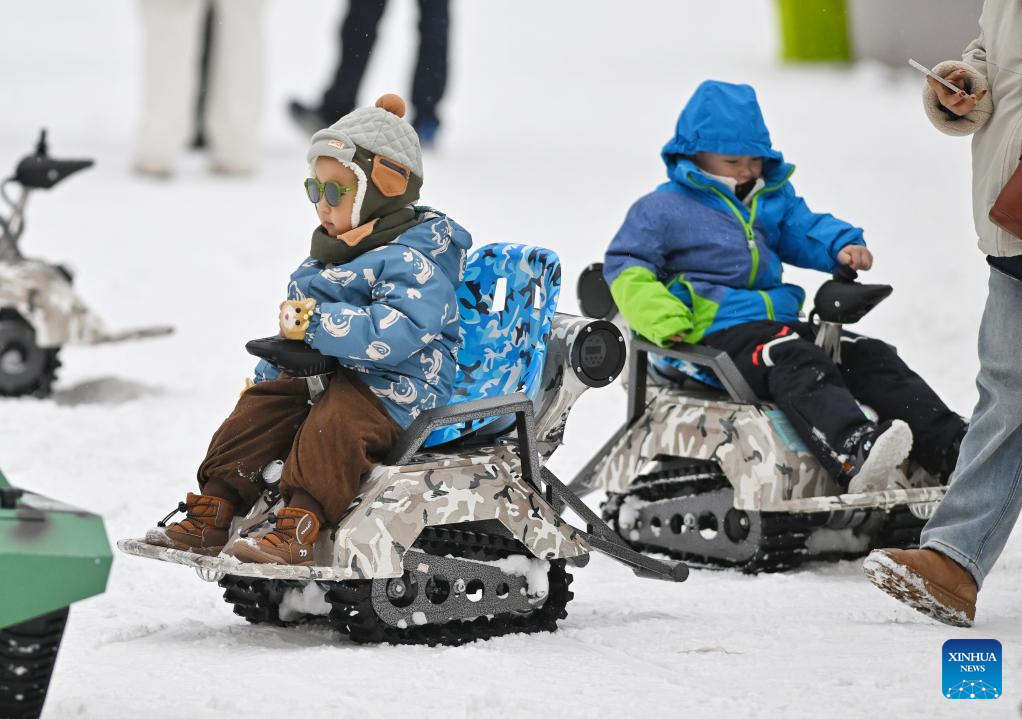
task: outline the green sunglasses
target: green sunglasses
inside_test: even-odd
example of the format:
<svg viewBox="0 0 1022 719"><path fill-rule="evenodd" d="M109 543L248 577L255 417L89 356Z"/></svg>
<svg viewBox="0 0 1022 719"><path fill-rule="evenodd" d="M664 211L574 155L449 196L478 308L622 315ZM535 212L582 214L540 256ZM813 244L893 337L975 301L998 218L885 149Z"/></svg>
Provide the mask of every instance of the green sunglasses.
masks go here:
<svg viewBox="0 0 1022 719"><path fill-rule="evenodd" d="M304 184L308 198L314 204L318 204L321 198L325 197L329 206L334 207L339 206L343 195L354 190L354 188L349 186L343 186L335 181L320 182L317 178L312 177L305 179Z"/></svg>

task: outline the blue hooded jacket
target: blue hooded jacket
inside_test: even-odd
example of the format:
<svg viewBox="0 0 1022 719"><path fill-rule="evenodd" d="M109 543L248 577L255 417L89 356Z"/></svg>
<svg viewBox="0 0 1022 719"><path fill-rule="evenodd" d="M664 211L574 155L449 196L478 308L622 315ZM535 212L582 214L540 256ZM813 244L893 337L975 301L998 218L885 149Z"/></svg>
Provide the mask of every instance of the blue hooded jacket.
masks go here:
<svg viewBox="0 0 1022 719"><path fill-rule="evenodd" d="M687 342L698 342L704 335L743 323L760 320L797 321L806 293L798 286L782 283L782 262L832 273L838 267L837 254L847 244L864 245L862 230L828 214L812 213L788 181L795 168L773 147L753 87L706 80L697 89L678 119L674 136L661 151L669 180L635 202L606 252L604 273L620 311L633 329L661 346L669 346L671 336L685 332ZM698 151L762 157L764 186L754 194L748 207L726 185L706 175L692 160Z"/></svg>
<svg viewBox="0 0 1022 719"><path fill-rule="evenodd" d="M288 299L315 298L317 306L306 333L305 342L326 355L336 356L342 365L360 373L360 378L382 402L392 418L405 429L421 411L448 404L457 366L457 353L461 344L456 289L462 282L471 237L465 229L442 213L428 208L416 207L418 223L387 244L368 251L343 264L325 265L309 256L291 276L288 288ZM256 368L256 382L276 378L280 373L264 360Z"/></svg>

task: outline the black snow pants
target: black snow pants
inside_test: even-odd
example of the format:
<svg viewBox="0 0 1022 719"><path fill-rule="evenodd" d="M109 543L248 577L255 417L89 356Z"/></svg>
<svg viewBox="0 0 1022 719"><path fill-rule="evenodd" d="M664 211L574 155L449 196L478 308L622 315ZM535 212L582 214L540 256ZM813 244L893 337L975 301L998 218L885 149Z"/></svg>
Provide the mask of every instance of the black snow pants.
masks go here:
<svg viewBox="0 0 1022 719"><path fill-rule="evenodd" d="M340 57L333 80L322 96L320 112L330 123L355 109L358 91L377 37L377 27L386 7L386 0L351 0L347 14L340 27ZM416 112L412 122L431 121L438 122L437 107L445 91L448 70L449 0L419 0L419 47L412 88L411 102Z"/></svg>
<svg viewBox="0 0 1022 719"><path fill-rule="evenodd" d="M787 323L760 321L743 324L704 336L702 344L725 351L730 356L757 396L778 406L822 465L836 477L842 468L836 455L842 454L844 442L868 421L856 400L873 408L881 421L897 419L905 421L912 430L914 439L911 457L932 474L942 474L948 461L947 452L964 431L965 423L960 416L950 410L920 376L911 370L885 342L875 339L845 334L841 343L841 364L835 364L827 353L814 344L815 329L807 323Z"/></svg>

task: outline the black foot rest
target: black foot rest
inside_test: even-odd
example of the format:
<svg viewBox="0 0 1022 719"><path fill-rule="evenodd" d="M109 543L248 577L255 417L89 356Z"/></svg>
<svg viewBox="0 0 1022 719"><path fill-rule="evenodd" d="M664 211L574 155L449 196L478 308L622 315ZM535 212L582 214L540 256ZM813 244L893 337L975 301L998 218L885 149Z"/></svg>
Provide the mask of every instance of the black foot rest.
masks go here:
<svg viewBox="0 0 1022 719"><path fill-rule="evenodd" d="M307 377L335 372L340 366L336 358L322 354L302 341L286 339L278 336L250 340L246 345L246 349L250 354L266 360L285 373L293 377Z"/></svg>

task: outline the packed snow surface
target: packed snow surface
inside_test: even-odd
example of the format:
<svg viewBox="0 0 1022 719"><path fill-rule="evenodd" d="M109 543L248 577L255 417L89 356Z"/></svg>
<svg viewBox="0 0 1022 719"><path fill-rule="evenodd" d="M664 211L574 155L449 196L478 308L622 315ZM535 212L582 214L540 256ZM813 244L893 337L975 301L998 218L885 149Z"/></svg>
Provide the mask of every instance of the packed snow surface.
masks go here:
<svg viewBox="0 0 1022 719"><path fill-rule="evenodd" d="M753 576L697 570L682 585L641 579L601 555L576 573L567 618L555 634L508 637L457 648L356 647L325 628L285 629L248 625L220 599L221 591L183 567L118 555L106 594L73 606L44 717L225 717L251 714L327 717L626 716L784 717L835 716L963 716L961 706L941 696L941 645L949 638L995 638L1004 645L1003 696L970 707L970 715L1016 716L1022 697L1022 541L1016 533L982 592L974 630L941 626L884 596L863 577L860 561L812 565L784 575ZM552 246L563 261L562 311L575 312L574 278L601 254L632 201L664 179L659 153L686 98L703 78L750 82L757 88L775 145L799 167L793 181L810 205L862 225L877 259L867 279L896 289L858 328L891 341L957 410L968 415L975 400L976 334L988 275L971 224L969 142L939 135L922 116L919 73L861 65L851 69L788 67L775 63L774 3L760 1L643 3L596 0L469 2L453 2L452 72L439 148L425 157L425 199L469 227L477 243L516 241ZM193 488L196 466L255 363L243 350L246 340L273 333L288 274L304 258L315 217L298 184L305 176L305 142L282 111L289 96L315 99L331 71L340 3L268 2L266 143L254 148L263 168L255 179L216 178L198 156L188 157L172 181L143 180L130 172L130 141L138 97L139 35L134 2L9 2L0 34L4 108L0 116L0 165L12 168L46 125L55 157L94 157L97 165L30 201L24 251L73 266L79 293L116 329L172 322L178 330L171 338L68 351L52 399L0 399L0 466L14 483L102 514L111 538L139 537ZM565 444L550 467L567 481L611 433L626 409L621 387L587 393L569 420ZM410 92L416 4L390 2L378 48L363 86L365 103L386 91ZM824 276L794 269L787 276L813 292Z"/></svg>

